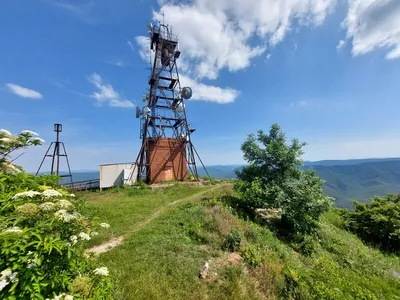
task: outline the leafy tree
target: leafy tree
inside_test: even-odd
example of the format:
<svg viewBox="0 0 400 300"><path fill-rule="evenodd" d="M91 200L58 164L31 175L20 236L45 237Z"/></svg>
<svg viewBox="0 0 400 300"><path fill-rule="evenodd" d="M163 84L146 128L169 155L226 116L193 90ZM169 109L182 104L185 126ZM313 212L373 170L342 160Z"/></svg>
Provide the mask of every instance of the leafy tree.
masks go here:
<svg viewBox="0 0 400 300"><path fill-rule="evenodd" d="M349 228L365 241L373 244L384 250L386 250L400 254L400 194L398 195L389 195L383 198L379 197L370 200L370 203L366 204L356 201L355 204L354 211L348 213L347 216Z"/></svg>
<svg viewBox="0 0 400 300"><path fill-rule="evenodd" d="M294 235L301 237L314 232L318 225L318 221L323 212L328 210L331 204L331 199L325 195L322 188L323 182L313 170L302 171L303 164L300 157L303 153L302 148L307 144L294 139L288 144L285 135L278 124L273 124L268 134L261 130L255 135L251 133L241 147L245 158L249 164L235 173L239 179L234 188L241 194L242 199L249 208L267 208L280 209L283 223L287 225Z"/></svg>

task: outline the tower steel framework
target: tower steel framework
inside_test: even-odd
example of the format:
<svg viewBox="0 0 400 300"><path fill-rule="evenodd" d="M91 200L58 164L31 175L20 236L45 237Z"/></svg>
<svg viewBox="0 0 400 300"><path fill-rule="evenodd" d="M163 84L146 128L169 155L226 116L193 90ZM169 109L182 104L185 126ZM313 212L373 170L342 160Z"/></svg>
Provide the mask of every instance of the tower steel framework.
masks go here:
<svg viewBox="0 0 400 300"><path fill-rule="evenodd" d="M183 180L189 170L196 180L199 179L195 156L198 158L208 175L207 171L191 140L191 134L196 130L189 127L184 100L189 99L192 95L192 90L188 87L181 88L177 62L181 54L178 47L178 39L169 26L161 23L157 26L153 26L150 22L149 26L150 42L150 58L151 72L148 83L150 88L142 100L147 103L141 110L137 108L135 117L140 118L140 137L142 141L142 145L136 160L138 178L149 183L159 181L158 176L165 170L167 165L172 165L176 174L172 179Z"/></svg>
<svg viewBox="0 0 400 300"><path fill-rule="evenodd" d="M52 157L51 170L51 174L55 174L63 178L67 178L69 177L71 185L73 185L72 175L68 158L65 146L63 142L60 142L59 136L62 131L62 124L54 124L54 130L56 133L56 141L51 143L46 152L36 173L36 177L38 175L42 167L44 162L47 157ZM68 174L62 175L59 174L60 166L60 157L65 157L68 169ZM53 152L51 150L54 145Z"/></svg>

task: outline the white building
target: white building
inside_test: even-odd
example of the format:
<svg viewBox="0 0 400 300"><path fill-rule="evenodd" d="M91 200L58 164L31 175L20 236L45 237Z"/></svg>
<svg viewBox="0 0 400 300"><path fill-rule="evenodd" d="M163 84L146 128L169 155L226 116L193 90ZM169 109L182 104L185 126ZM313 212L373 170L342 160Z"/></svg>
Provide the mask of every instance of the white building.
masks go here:
<svg viewBox="0 0 400 300"><path fill-rule="evenodd" d="M137 169L134 163L116 163L112 164L104 164L100 165L100 189L118 186L121 186L125 184L131 185L136 184L137 178Z"/></svg>

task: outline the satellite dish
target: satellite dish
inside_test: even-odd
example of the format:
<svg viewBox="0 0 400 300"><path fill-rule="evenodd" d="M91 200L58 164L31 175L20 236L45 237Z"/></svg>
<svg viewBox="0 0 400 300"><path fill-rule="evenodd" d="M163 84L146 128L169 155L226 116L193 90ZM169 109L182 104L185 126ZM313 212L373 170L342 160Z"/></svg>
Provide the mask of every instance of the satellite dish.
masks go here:
<svg viewBox="0 0 400 300"><path fill-rule="evenodd" d="M175 105L174 111L180 113L182 113L184 110L184 105L182 101L176 106Z"/></svg>
<svg viewBox="0 0 400 300"><path fill-rule="evenodd" d="M143 113L143 115L148 115L150 112L150 108L147 106L145 106L142 111Z"/></svg>
<svg viewBox="0 0 400 300"><path fill-rule="evenodd" d="M182 98L186 99L190 99L192 96L192 89L189 87L185 87L181 90L181 94Z"/></svg>
<svg viewBox="0 0 400 300"><path fill-rule="evenodd" d="M141 114L141 111L139 107L137 105L136 108L136 118L139 118Z"/></svg>

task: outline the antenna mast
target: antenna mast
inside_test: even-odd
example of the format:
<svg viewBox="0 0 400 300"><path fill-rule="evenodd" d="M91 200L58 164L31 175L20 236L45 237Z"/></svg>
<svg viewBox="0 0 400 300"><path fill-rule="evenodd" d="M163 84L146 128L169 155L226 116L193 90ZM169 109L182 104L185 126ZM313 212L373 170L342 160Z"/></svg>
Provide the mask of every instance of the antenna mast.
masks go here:
<svg viewBox="0 0 400 300"><path fill-rule="evenodd" d="M155 54L151 66L151 72L148 83L149 87L148 92L143 100L147 104L141 109L136 107L136 117L140 119L140 137L143 143L137 158L135 168L138 167L138 178L149 183L154 183L166 180L178 180L182 181L188 178L189 172L193 175L195 180L199 180L195 157L195 153L200 159L191 141L191 134L196 130L188 126L186 111L185 100L191 99L192 91L190 87L181 87L177 65L181 53L178 49L178 38L172 32L171 28L163 23L156 26L149 22L148 26L150 37L150 50Z"/></svg>

